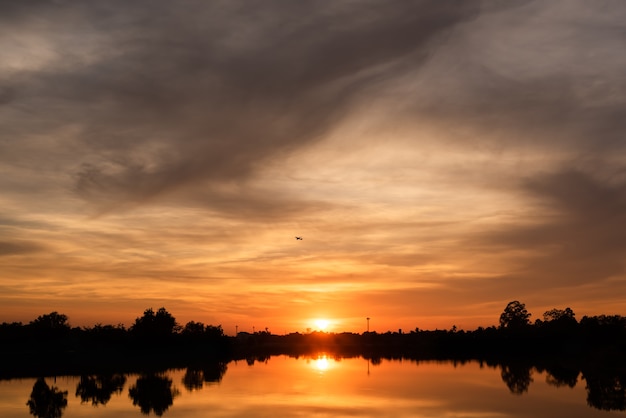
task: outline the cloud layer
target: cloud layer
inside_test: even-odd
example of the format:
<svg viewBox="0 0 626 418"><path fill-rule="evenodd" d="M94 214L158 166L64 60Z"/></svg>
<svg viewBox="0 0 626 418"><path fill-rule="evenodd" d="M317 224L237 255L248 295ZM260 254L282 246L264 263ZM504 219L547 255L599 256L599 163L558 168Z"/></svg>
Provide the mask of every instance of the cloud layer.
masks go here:
<svg viewBox="0 0 626 418"><path fill-rule="evenodd" d="M371 305L391 330L421 321L441 327L452 321L472 327L497 316L509 300L520 299L539 310L569 303L575 311L593 314L603 307L620 307L626 245L626 140L626 81L623 26L626 10L621 2L466 2L452 6L433 1L387 3L359 1L182 2L3 2L0 7L0 206L1 281L8 320L54 307L88 317L89 301L108 313L140 311L152 303L180 307L189 319L230 322L252 321L253 316L298 328L297 315L341 315L347 328ZM291 241L296 234L306 236L296 247ZM42 288L57 296L44 301ZM263 304L254 294L267 296Z"/></svg>

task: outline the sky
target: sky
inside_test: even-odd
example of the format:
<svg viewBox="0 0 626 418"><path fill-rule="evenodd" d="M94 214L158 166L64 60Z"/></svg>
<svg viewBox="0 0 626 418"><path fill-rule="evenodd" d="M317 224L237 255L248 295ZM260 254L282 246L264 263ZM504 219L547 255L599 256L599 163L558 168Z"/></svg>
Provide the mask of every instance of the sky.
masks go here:
<svg viewBox="0 0 626 418"><path fill-rule="evenodd" d="M225 332L267 330L277 334L315 330L319 319L328 320L328 331L441 329L495 326L508 301L520 300L536 320L548 309L570 307L577 316L626 313L626 9L624 1L392 1L214 1L124 0L69 2L0 0L0 322L29 321L53 310L67 315L72 326L121 323L128 327L147 309L165 307L182 325L191 320L224 327Z"/></svg>

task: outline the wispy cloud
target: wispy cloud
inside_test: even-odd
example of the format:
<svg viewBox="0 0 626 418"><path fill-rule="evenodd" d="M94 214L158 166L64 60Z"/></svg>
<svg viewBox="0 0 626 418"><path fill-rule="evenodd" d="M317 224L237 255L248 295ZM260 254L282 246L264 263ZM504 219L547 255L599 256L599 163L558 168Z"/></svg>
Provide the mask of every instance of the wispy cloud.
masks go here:
<svg viewBox="0 0 626 418"><path fill-rule="evenodd" d="M199 296L232 317L261 316L272 306L308 312L298 304L283 304L284 300L304 300L355 317L376 298L380 315L406 318L425 313L409 301L412 297L432 310L433 323L464 315L478 318L513 297L541 307L567 295L592 312L602 300L616 307L620 298L612 289L624 279L626 180L625 175L626 81L623 28L626 8L620 1L566 1L465 2L452 6L433 0L389 4L372 1L276 1L259 4L235 1L66 2L60 1L2 2L0 14L0 255L12 262L0 267L3 283L45 283L59 296L71 290L118 313L136 310L142 299L127 296L148 283L158 283L142 300L200 307ZM267 299L258 304L245 290L264 291ZM13 297L25 301L29 292Z"/></svg>

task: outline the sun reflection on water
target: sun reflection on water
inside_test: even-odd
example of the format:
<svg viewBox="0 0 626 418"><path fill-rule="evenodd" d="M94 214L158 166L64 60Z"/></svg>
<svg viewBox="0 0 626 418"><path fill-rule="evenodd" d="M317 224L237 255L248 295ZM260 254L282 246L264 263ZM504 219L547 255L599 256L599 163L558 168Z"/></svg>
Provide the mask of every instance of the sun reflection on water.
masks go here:
<svg viewBox="0 0 626 418"><path fill-rule="evenodd" d="M314 360L310 363L315 370L319 372L325 372L332 368L334 365L334 360L330 358L325 354L321 354L323 355L319 355L315 358L312 359Z"/></svg>

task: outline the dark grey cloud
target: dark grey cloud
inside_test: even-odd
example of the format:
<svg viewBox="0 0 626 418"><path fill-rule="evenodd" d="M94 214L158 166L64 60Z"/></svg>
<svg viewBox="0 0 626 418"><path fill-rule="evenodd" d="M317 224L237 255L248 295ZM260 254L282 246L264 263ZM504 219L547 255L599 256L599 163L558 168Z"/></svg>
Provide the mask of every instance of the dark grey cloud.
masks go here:
<svg viewBox="0 0 626 418"><path fill-rule="evenodd" d="M4 256L15 255L21 255L40 252L44 251L47 247L38 243L29 241L12 240L10 241L0 241L0 257Z"/></svg>
<svg viewBox="0 0 626 418"><path fill-rule="evenodd" d="M534 226L502 225L503 229L476 236L471 244L478 248L541 248L545 253L531 261L546 275L571 276L579 280L607 277L623 268L619 255L624 251L624 182L616 173L623 167L626 91L625 59L621 53L626 39L622 24L626 9L620 1L601 2L611 13L584 2L465 2L452 5L436 0L386 3L374 1L269 1L261 3L230 1L119 1L70 3L61 1L0 2L0 57L9 57L0 64L0 167L20 167L13 180L3 180L4 191L34 195L53 188L42 173L63 170L74 192L103 211L160 198L200 206L245 219L277 219L328 208L328 203L295 201L292 193L253 187L249 182L264 164L312 144L350 116L358 106L386 95L396 107L384 110L389 125L402 125L415 134L415 148L428 141L449 141L453 146L549 155L561 165L550 174L529 172L515 173L531 179L510 189L537 203ZM513 181L509 175L495 176L497 169L471 178L451 169L452 184L481 188ZM419 255L397 256L390 264L407 265ZM432 140L422 132L443 134ZM484 176L497 178L485 187ZM593 266L595 273L582 274Z"/></svg>
<svg viewBox="0 0 626 418"><path fill-rule="evenodd" d="M477 145L490 149L518 151L529 148L554 153L602 157L624 151L626 145L622 133L625 127L626 76L623 70L626 60L614 51L626 47L626 34L620 22L626 17L626 9L619 1L602 2L602 6L582 2L529 2L514 9L482 14L476 21L463 26L434 63L420 74L421 86L407 101L408 106L419 118L419 122L432 121L451 138L456 137L473 147Z"/></svg>
<svg viewBox="0 0 626 418"><path fill-rule="evenodd" d="M469 245L474 245L486 251L497 249L494 254L501 257L507 250L524 249L533 255L517 260L518 268L509 280L504 280L502 286L509 288L544 289L569 285L574 286L592 283L599 283L622 275L626 269L624 254L626 254L626 182L622 176L617 176L613 179L600 178L579 170L565 170L533 176L523 183L522 189L535 203L533 211L526 216L525 224L503 225L499 229L476 235Z"/></svg>
<svg viewBox="0 0 626 418"><path fill-rule="evenodd" d="M618 19L625 13L620 3L607 2L614 12L607 18L585 3L514 2L507 6L493 2L466 2L452 6L435 1L383 3L377 2L304 2L276 1L253 4L245 2L83 2L79 4L43 1L37 2L2 2L0 17L7 40L29 39L31 50L14 59L35 63L22 70L0 72L0 99L6 128L0 138L1 154L35 166L45 161L51 149L28 145L33 135L54 136L71 127L75 139L55 144L67 153L59 163L73 177L77 194L107 210L126 202L142 202L183 186L202 183L215 197L216 206L226 200L209 183L245 182L267 161L314 142L351 114L355 102L372 100L404 78L418 80L420 87L397 91L394 99L406 105L388 116L393 123L412 123L418 133L425 123L447 133L460 131L462 141L491 149L536 147L600 159L624 150L626 83L621 56L612 52L626 41Z"/></svg>
<svg viewBox="0 0 626 418"><path fill-rule="evenodd" d="M347 112L357 93L366 86L390 76L380 69L403 59L418 67L429 56L432 43L459 23L477 16L479 4L446 5L436 1L401 2L391 5L375 2L297 2L277 1L255 4L244 2L151 2L87 2L76 5L60 2L4 4L1 20L17 31L26 30L52 52L50 62L2 78L3 106L11 111L11 132L0 140L6 146L17 137L50 132L67 125L78 131L72 168L78 194L95 202L143 201L186 184L202 181L246 180L264 160L310 143L332 128Z"/></svg>
<svg viewBox="0 0 626 418"><path fill-rule="evenodd" d="M442 128L464 132L471 131L474 139L461 138L472 145L481 144L511 151L531 148L579 156L603 158L625 150L626 144L621 133L626 127L626 76L614 88L619 89L625 100L592 108L575 94L576 85L588 82L583 79L567 81L565 73L561 77L549 76L542 80L522 81L506 79L485 71L484 80L489 80L489 84L467 100L451 98L438 103L427 102L416 109L422 116L438 122Z"/></svg>

